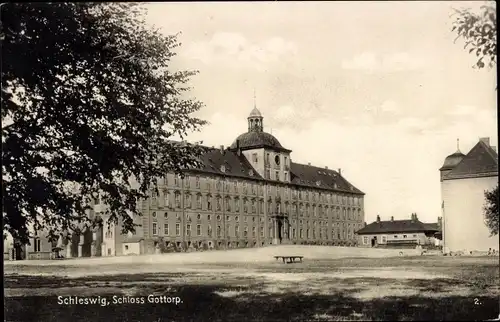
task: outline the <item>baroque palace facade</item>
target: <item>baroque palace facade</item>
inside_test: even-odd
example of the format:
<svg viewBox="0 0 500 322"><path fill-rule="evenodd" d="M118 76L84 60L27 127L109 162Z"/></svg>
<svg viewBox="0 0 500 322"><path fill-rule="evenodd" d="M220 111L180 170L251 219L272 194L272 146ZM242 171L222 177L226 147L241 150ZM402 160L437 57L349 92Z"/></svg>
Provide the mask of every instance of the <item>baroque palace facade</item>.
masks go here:
<svg viewBox="0 0 500 322"><path fill-rule="evenodd" d="M150 198L139 203L142 216L134 219L138 226L135 233L121 234L121 225L111 226L109 230L99 230L68 242L63 253L66 257L85 256L109 256L209 249L219 249L263 246L273 244L313 244L354 246L358 243L354 232L364 227L364 194L345 179L339 171L291 162L290 155L292 151L283 147L275 137L263 131L263 117L255 107L248 118L248 131L238 136L230 147L212 148L202 156L202 167L185 171L184 178L170 173L158 180L158 194L152 193ZM99 215L106 206L97 201L92 215Z"/></svg>

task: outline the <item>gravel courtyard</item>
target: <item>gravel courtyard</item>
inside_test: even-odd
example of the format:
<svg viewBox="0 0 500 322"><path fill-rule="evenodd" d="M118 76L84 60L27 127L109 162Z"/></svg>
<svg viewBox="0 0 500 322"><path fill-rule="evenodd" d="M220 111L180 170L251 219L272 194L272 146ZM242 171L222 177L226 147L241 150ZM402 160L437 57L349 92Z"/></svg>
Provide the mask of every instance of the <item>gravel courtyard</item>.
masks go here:
<svg viewBox="0 0 500 322"><path fill-rule="evenodd" d="M5 262L5 321L12 321L267 321L398 320L483 320L497 317L499 313L499 257L464 257L418 256L410 250L402 256L394 251L337 247L293 246L196 253L43 261ZM285 264L274 260L273 255L291 253L305 256L305 263ZM86 299L96 299L96 303L71 304L63 303L68 296Z"/></svg>

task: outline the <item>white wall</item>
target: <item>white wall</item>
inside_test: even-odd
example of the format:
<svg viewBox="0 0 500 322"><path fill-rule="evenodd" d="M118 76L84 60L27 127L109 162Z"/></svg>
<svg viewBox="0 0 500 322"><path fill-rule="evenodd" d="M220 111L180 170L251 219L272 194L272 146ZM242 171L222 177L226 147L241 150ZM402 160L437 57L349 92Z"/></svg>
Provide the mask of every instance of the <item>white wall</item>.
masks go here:
<svg viewBox="0 0 500 322"><path fill-rule="evenodd" d="M129 255L133 254L138 255L140 254L140 243L138 242L134 242L136 243L123 243L122 246L122 251L123 255Z"/></svg>
<svg viewBox="0 0 500 322"><path fill-rule="evenodd" d="M484 177L482 178L444 180L441 184L441 192L444 203L443 218L443 235L445 252L454 251L486 251L490 248L498 250L499 246L498 236L490 237L488 229L484 223L483 208L485 202L484 191L493 189L498 183L498 177Z"/></svg>

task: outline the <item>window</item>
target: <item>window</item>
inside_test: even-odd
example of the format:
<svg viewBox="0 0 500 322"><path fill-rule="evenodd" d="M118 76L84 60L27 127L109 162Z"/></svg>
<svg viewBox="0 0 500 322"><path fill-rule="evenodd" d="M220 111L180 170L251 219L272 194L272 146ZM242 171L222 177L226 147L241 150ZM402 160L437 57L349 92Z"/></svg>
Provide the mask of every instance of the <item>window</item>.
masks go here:
<svg viewBox="0 0 500 322"><path fill-rule="evenodd" d="M190 194L186 194L185 197L185 207L187 208L191 208L191 201L192 199Z"/></svg>
<svg viewBox="0 0 500 322"><path fill-rule="evenodd" d="M257 163L258 161L258 154L256 153L254 153L252 154L253 162Z"/></svg>
<svg viewBox="0 0 500 322"><path fill-rule="evenodd" d="M382 242L385 243L386 243L386 236L382 236Z"/></svg>
<svg viewBox="0 0 500 322"><path fill-rule="evenodd" d="M157 216L156 212L152 212L151 214L152 218L157 218Z"/></svg>
<svg viewBox="0 0 500 322"><path fill-rule="evenodd" d="M284 181L288 181L288 174L286 171L284 174Z"/></svg>
<svg viewBox="0 0 500 322"><path fill-rule="evenodd" d="M368 244L368 237L366 236L363 237L363 242L364 244Z"/></svg>
<svg viewBox="0 0 500 322"><path fill-rule="evenodd" d="M200 188L200 177L198 176L196 176L196 188Z"/></svg>
<svg viewBox="0 0 500 322"><path fill-rule="evenodd" d="M168 218L168 214L166 211L164 214L164 218L167 219Z"/></svg>
<svg viewBox="0 0 500 322"><path fill-rule="evenodd" d="M416 238L418 236L415 234L414 233L413 238Z"/></svg>
<svg viewBox="0 0 500 322"><path fill-rule="evenodd" d="M299 229L299 234L300 238L301 238L305 237L303 235L303 229Z"/></svg>
<svg viewBox="0 0 500 322"><path fill-rule="evenodd" d="M230 216L228 215L226 215L226 221L230 221Z"/></svg>
<svg viewBox="0 0 500 322"><path fill-rule="evenodd" d="M235 198L235 211L238 212L240 211L240 202L239 198Z"/></svg>
<svg viewBox="0 0 500 322"><path fill-rule="evenodd" d="M279 173L280 175L279 171L276 171L275 174L275 178L278 182L280 180L280 176Z"/></svg>
<svg viewBox="0 0 500 322"><path fill-rule="evenodd" d="M164 224L164 235L169 235L169 224Z"/></svg>
<svg viewBox="0 0 500 322"><path fill-rule="evenodd" d="M248 229L249 228L245 227L243 233L243 237L247 237L248 235Z"/></svg>
<svg viewBox="0 0 500 322"><path fill-rule="evenodd" d="M261 227L260 232L260 236L263 237L264 237L264 227Z"/></svg>
<svg viewBox="0 0 500 322"><path fill-rule="evenodd" d="M219 211L221 210L221 198L219 197L217 197L216 202L216 210Z"/></svg>
<svg viewBox="0 0 500 322"><path fill-rule="evenodd" d="M265 175L265 179L270 179L270 170L268 169L266 169Z"/></svg>
<svg viewBox="0 0 500 322"><path fill-rule="evenodd" d="M129 250L129 246L127 245L125 245L125 250Z"/></svg>
<svg viewBox="0 0 500 322"><path fill-rule="evenodd" d="M292 228L292 238L296 238L296 232L295 228Z"/></svg>
<svg viewBox="0 0 500 322"><path fill-rule="evenodd" d="M187 176L185 178L185 185L188 189L190 186L190 178L191 177Z"/></svg>
<svg viewBox="0 0 500 322"><path fill-rule="evenodd" d="M268 164L270 163L270 153L266 153L266 161L265 159L267 165Z"/></svg>
<svg viewBox="0 0 500 322"><path fill-rule="evenodd" d="M196 197L197 208L200 209L202 208L202 199L201 195L198 194Z"/></svg>
<svg viewBox="0 0 500 322"><path fill-rule="evenodd" d="M175 204L176 208L180 208L181 206L180 194L181 193L177 192L175 194Z"/></svg>
<svg viewBox="0 0 500 322"><path fill-rule="evenodd" d="M40 252L41 250L41 240L39 238L35 238L34 241L34 252Z"/></svg>
<svg viewBox="0 0 500 322"><path fill-rule="evenodd" d="M211 237L212 237L212 229L211 225L208 225L208 236Z"/></svg>
<svg viewBox="0 0 500 322"><path fill-rule="evenodd" d="M256 213L256 207L255 200L252 200L251 205L251 211L252 213Z"/></svg>
<svg viewBox="0 0 500 322"><path fill-rule="evenodd" d="M239 222L239 218L237 215L235 218L236 223L237 222ZM228 217L229 217L229 216L228 215Z"/></svg>
<svg viewBox="0 0 500 322"><path fill-rule="evenodd" d="M221 237L222 233L221 235L221 226L217 226L217 237Z"/></svg>
<svg viewBox="0 0 500 322"><path fill-rule="evenodd" d="M210 199L212 198L209 196L207 196L207 208L208 210L212 210L212 205Z"/></svg>
<svg viewBox="0 0 500 322"><path fill-rule="evenodd" d="M394 235L394 238L398 238L398 235Z"/></svg>
<svg viewBox="0 0 500 322"><path fill-rule="evenodd" d="M157 201L158 193L154 191L152 191L151 194L151 205L153 206L157 206Z"/></svg>
<svg viewBox="0 0 500 322"><path fill-rule="evenodd" d="M407 235L403 235L403 238L407 238Z"/></svg>
<svg viewBox="0 0 500 322"><path fill-rule="evenodd" d="M201 214L197 214L197 220L201 220Z"/></svg>
<svg viewBox="0 0 500 322"><path fill-rule="evenodd" d="M157 235L158 234L157 229L157 223L152 223L152 233L153 235Z"/></svg>
<svg viewBox="0 0 500 322"><path fill-rule="evenodd" d="M181 235L180 232L180 225L178 222L176 225L176 236L180 236Z"/></svg>
<svg viewBox="0 0 500 322"><path fill-rule="evenodd" d="M197 236L201 236L201 225L198 224L197 227Z"/></svg>
<svg viewBox="0 0 500 322"><path fill-rule="evenodd" d="M186 226L186 236L191 236L191 226L192 225L188 224Z"/></svg>
<svg viewBox="0 0 500 322"><path fill-rule="evenodd" d="M231 210L230 203L230 199L228 196L225 200L226 211L230 212Z"/></svg>
<svg viewBox="0 0 500 322"><path fill-rule="evenodd" d="M169 194L167 190L165 190L164 193L164 201L165 207L170 207L169 196Z"/></svg>
<svg viewBox="0 0 500 322"><path fill-rule="evenodd" d="M175 186L179 186L179 176L177 175L175 175L174 180L174 184Z"/></svg>

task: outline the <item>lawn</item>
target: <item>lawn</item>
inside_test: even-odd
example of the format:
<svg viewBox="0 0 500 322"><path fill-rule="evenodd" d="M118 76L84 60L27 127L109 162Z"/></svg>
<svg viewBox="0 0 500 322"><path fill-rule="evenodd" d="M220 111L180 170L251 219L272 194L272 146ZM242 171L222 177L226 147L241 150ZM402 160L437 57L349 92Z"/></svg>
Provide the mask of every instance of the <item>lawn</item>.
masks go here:
<svg viewBox="0 0 500 322"><path fill-rule="evenodd" d="M163 255L130 257L114 259L115 263L104 260L81 259L52 262L32 262L5 263L5 321L312 321L365 320L483 320L499 317L499 262L497 257L389 256L376 255L369 257L348 257L344 248L302 248L306 258L304 263L284 264L274 261L270 255L276 248L194 254ZM82 298L95 298L101 302L94 304L68 305L60 304L61 299L68 296L78 296ZM133 300L145 303L116 303L112 300ZM166 303L148 303L148 299ZM359 255L355 249L351 255ZM100 305L104 299L108 305ZM208 258L219 258L209 262Z"/></svg>

